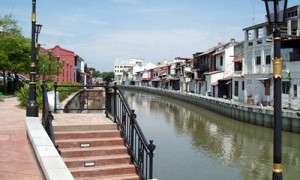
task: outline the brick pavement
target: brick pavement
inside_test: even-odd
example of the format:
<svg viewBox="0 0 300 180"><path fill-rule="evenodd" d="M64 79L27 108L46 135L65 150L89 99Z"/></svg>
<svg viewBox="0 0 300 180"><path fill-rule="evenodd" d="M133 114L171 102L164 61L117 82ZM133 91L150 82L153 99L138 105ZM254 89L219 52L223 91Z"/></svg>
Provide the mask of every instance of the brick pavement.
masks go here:
<svg viewBox="0 0 300 180"><path fill-rule="evenodd" d="M0 144L0 175L1 179L8 180L39 180L44 178L42 176L34 154L28 139L27 138L25 123L26 110L16 106L19 104L16 97L9 96L3 97L3 95L0 99Z"/></svg>

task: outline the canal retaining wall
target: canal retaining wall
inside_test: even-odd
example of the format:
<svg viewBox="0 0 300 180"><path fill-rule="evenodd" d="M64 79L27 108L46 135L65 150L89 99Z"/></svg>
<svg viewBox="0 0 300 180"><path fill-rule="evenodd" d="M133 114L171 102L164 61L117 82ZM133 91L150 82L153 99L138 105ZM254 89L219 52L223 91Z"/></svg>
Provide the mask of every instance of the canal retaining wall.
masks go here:
<svg viewBox="0 0 300 180"><path fill-rule="evenodd" d="M204 96L197 94L169 90L157 88L148 87L130 86L119 86L123 89L140 90L138 91L148 92L165 96L177 99L191 103L214 112L234 119L240 121L270 128L274 127L273 126L273 113L274 115L273 107L269 107L250 105L242 103L236 102L226 99ZM283 109L282 114L282 129L289 132L300 133L300 112L296 111Z"/></svg>

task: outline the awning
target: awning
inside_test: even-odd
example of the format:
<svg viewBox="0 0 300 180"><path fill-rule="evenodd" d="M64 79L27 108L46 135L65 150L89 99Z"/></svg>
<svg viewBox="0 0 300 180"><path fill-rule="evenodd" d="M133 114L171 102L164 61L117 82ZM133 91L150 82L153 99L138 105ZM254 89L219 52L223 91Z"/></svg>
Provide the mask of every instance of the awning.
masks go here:
<svg viewBox="0 0 300 180"><path fill-rule="evenodd" d="M160 79L153 79L150 81L160 81Z"/></svg>
<svg viewBox="0 0 300 180"><path fill-rule="evenodd" d="M217 86L218 84L218 80L217 82L211 83L211 86Z"/></svg>
<svg viewBox="0 0 300 180"><path fill-rule="evenodd" d="M271 79L269 78L257 78L258 81L265 81Z"/></svg>
<svg viewBox="0 0 300 180"><path fill-rule="evenodd" d="M142 81L150 81L152 79L150 78L143 78Z"/></svg>
<svg viewBox="0 0 300 180"><path fill-rule="evenodd" d="M194 78L195 81L203 81L203 78Z"/></svg>
<svg viewBox="0 0 300 180"><path fill-rule="evenodd" d="M179 78L171 78L168 80L173 81L179 80Z"/></svg>
<svg viewBox="0 0 300 180"><path fill-rule="evenodd" d="M233 62L242 62L243 58L243 56L238 56L240 57L235 57L233 60Z"/></svg>
<svg viewBox="0 0 300 180"><path fill-rule="evenodd" d="M222 79L217 80L219 81L228 81L232 79L232 76L229 76Z"/></svg>

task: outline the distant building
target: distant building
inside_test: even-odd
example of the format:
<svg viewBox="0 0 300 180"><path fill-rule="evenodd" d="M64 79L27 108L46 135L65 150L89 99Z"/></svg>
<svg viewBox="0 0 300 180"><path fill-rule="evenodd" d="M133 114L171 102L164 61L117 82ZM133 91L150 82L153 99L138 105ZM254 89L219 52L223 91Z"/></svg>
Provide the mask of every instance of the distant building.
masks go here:
<svg viewBox="0 0 300 180"><path fill-rule="evenodd" d="M130 70L131 68L136 65L142 65L143 63L143 59L141 58L132 58L128 60L122 59L116 59L115 63L114 64L114 72L115 76L114 80L119 84L122 84L123 79L124 81L123 74L125 72L131 71ZM127 78L129 78L128 75Z"/></svg>

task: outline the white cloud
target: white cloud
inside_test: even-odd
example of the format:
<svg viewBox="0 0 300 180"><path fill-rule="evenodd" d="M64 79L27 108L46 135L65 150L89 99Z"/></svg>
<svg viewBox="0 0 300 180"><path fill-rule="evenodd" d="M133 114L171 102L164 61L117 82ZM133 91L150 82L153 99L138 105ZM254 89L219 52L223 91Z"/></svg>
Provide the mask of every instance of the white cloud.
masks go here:
<svg viewBox="0 0 300 180"><path fill-rule="evenodd" d="M148 61L155 63L163 59L171 59L177 56L186 57L192 57L193 53L206 50L211 47L217 44L222 35L212 31L210 32L189 28L180 28L182 29L164 30L149 30L145 31L139 30L112 32L105 34L101 34L100 32L90 39L78 44L74 43L70 43L62 45L63 47L72 49L79 55L86 58L88 64L94 66L100 70L106 71L113 70L113 65L115 58L122 58L141 57ZM231 38L227 38L225 41L229 40Z"/></svg>

